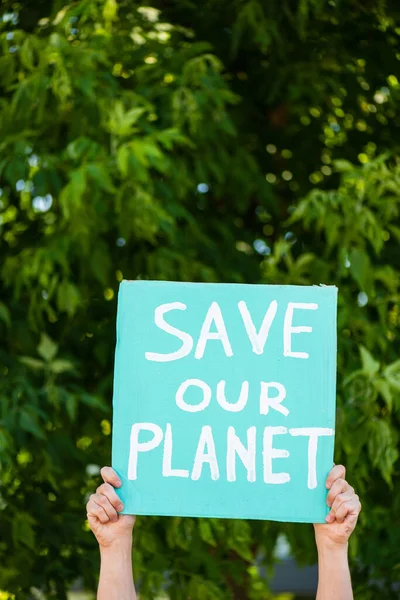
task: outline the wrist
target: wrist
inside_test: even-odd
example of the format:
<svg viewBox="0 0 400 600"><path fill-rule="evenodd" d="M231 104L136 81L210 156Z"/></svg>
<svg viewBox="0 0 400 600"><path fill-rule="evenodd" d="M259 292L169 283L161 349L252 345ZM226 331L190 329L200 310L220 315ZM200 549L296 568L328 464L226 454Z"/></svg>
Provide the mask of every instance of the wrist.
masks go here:
<svg viewBox="0 0 400 600"><path fill-rule="evenodd" d="M347 557L348 551L348 542L336 542L328 538L318 538L316 535L316 542L318 554L320 556L324 556L326 555L338 557L344 556Z"/></svg>
<svg viewBox="0 0 400 600"><path fill-rule="evenodd" d="M103 544L99 544L100 551L101 555L106 555L111 554L113 555L118 554L123 555L127 554L131 555L132 549L132 536L122 536Z"/></svg>

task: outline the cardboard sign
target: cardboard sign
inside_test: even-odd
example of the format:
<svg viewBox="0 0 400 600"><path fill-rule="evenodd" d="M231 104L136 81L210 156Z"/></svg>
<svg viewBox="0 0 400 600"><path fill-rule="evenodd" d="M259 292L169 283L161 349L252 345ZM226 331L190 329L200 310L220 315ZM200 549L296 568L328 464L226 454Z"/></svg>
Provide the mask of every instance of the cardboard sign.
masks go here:
<svg viewBox="0 0 400 600"><path fill-rule="evenodd" d="M301 522L324 522L327 513L325 480L333 463L336 373L336 316L337 288L319 287L123 281L119 293L114 391L113 444L112 464L124 482L119 493L128 514L243 518Z"/></svg>

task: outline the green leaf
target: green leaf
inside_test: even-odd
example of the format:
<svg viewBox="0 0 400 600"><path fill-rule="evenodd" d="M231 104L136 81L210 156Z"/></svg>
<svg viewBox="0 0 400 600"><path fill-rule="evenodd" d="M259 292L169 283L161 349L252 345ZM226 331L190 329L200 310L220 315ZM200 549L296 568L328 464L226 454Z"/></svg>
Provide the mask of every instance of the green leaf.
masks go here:
<svg viewBox="0 0 400 600"><path fill-rule="evenodd" d="M42 332L40 343L37 348L38 354L47 362L51 362L56 355L58 350L58 345L52 341L50 337L46 334Z"/></svg>
<svg viewBox="0 0 400 600"><path fill-rule="evenodd" d="M98 186L102 190L109 193L115 193L116 190L109 174L104 166L100 164L90 164L86 166L86 171L89 176Z"/></svg>
<svg viewBox="0 0 400 600"><path fill-rule="evenodd" d="M107 21L112 21L116 18L118 9L118 5L116 0L106 0L104 4L103 11L103 16L106 22Z"/></svg>
<svg viewBox="0 0 400 600"><path fill-rule="evenodd" d="M333 165L336 172L343 173L353 171L354 171L355 167L350 161L343 159L338 159L333 161Z"/></svg>
<svg viewBox="0 0 400 600"><path fill-rule="evenodd" d="M76 418L77 412L78 403L77 399L74 395L70 394L69 394L66 401L66 409L69 416L72 422L74 422Z"/></svg>
<svg viewBox="0 0 400 600"><path fill-rule="evenodd" d="M35 534L34 527L36 523L35 519L29 514L24 512L16 512L13 517L12 522L12 529L13 539L16 546L21 545L26 545L30 550L35 551Z"/></svg>
<svg viewBox="0 0 400 600"><path fill-rule="evenodd" d="M396 360L385 368L384 374L391 388L399 392L400 392L400 360Z"/></svg>
<svg viewBox="0 0 400 600"><path fill-rule="evenodd" d="M198 526L201 539L207 543L213 546L216 546L216 541L211 528L210 522L206 519L199 519Z"/></svg>
<svg viewBox="0 0 400 600"><path fill-rule="evenodd" d="M398 242L400 242L400 227L390 224L388 228L393 234Z"/></svg>
<svg viewBox="0 0 400 600"><path fill-rule="evenodd" d="M370 260L368 256L364 251L357 249L351 251L349 256L350 264L350 272L358 285L362 290L366 289L367 285L367 281L370 274Z"/></svg>
<svg viewBox="0 0 400 600"><path fill-rule="evenodd" d="M58 287L57 292L57 304L60 311L67 312L70 317L74 315L80 303L81 297L78 288L73 284L67 280L63 280Z"/></svg>
<svg viewBox="0 0 400 600"><path fill-rule="evenodd" d="M126 144L121 146L118 150L117 155L117 165L120 172L125 178L128 175L130 158L131 153L130 149L129 144Z"/></svg>
<svg viewBox="0 0 400 600"><path fill-rule="evenodd" d="M376 379L374 383L375 387L385 401L387 407L390 413L392 411L393 403L393 396L391 391L389 382L384 379Z"/></svg>
<svg viewBox="0 0 400 600"><path fill-rule="evenodd" d="M70 219L75 215L76 211L80 206L87 186L86 175L84 168L80 168L71 172L69 183L62 189L59 197L59 201L63 214L66 219Z"/></svg>
<svg viewBox="0 0 400 600"><path fill-rule="evenodd" d="M29 406L21 410L20 417L20 425L22 429L32 434L36 437L44 440L45 436L44 432L38 423L38 419L36 414L31 410L29 410Z"/></svg>
<svg viewBox="0 0 400 600"><path fill-rule="evenodd" d="M134 130L133 126L147 110L141 107L136 107L126 111L123 102L117 101L114 106L109 115L109 128L112 133L119 136L126 136L132 134Z"/></svg>
<svg viewBox="0 0 400 600"><path fill-rule="evenodd" d="M56 359L50 363L50 369L53 373L58 374L60 374L69 371L73 371L74 369L74 365L70 361L62 359Z"/></svg>
<svg viewBox="0 0 400 600"><path fill-rule="evenodd" d="M80 399L82 403L87 405L91 407L100 409L104 411L108 409L105 403L101 397L90 394L85 393L81 395Z"/></svg>
<svg viewBox="0 0 400 600"><path fill-rule="evenodd" d="M23 364L35 370L43 370L47 364L41 360L26 356L21 356L23 357L19 357L19 361Z"/></svg>
<svg viewBox="0 0 400 600"><path fill-rule="evenodd" d="M90 264L93 274L99 282L104 286L110 283L109 279L111 270L111 262L107 246L99 243L95 247L90 257Z"/></svg>
<svg viewBox="0 0 400 600"><path fill-rule="evenodd" d="M11 325L11 321L10 312L6 305L2 302L0 302L0 320L2 320L9 328Z"/></svg>
<svg viewBox="0 0 400 600"><path fill-rule="evenodd" d="M33 36L29 36L25 38L25 39L21 47L20 54L21 62L23 66L30 70L33 70L35 66L34 59L35 45L33 41L34 40Z"/></svg>
<svg viewBox="0 0 400 600"><path fill-rule="evenodd" d="M13 444L13 440L9 432L4 427L0 427L0 451L4 457L6 456L6 452L10 450L12 448Z"/></svg>
<svg viewBox="0 0 400 600"><path fill-rule="evenodd" d="M361 359L363 372L371 378L378 373L380 367L380 363L374 359L370 353L364 346L360 345L359 348Z"/></svg>

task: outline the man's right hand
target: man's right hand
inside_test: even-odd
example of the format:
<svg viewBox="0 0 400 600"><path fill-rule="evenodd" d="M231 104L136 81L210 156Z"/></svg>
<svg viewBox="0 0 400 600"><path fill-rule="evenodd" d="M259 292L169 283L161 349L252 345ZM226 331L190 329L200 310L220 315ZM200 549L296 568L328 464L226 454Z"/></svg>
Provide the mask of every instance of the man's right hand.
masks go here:
<svg viewBox="0 0 400 600"><path fill-rule="evenodd" d="M136 517L131 515L120 515L119 512L123 510L123 504L116 493L114 488L119 488L122 483L115 471L110 467L103 467L100 472L104 482L97 488L96 493L91 495L87 504L87 516L90 527L96 537L99 544L100 548L105 548L110 546L119 541L131 541L132 535L132 531Z"/></svg>

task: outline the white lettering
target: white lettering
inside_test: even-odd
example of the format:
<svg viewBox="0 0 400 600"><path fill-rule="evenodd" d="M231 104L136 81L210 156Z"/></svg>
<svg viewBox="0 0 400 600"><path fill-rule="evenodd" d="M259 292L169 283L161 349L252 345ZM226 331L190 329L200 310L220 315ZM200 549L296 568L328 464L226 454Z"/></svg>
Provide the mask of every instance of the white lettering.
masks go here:
<svg viewBox="0 0 400 600"><path fill-rule="evenodd" d="M198 480L201 476L203 464L208 463L210 467L211 477L214 481L219 479L219 470L217 460L214 440L211 426L203 426L200 436L196 452L193 469L191 477L194 480ZM207 453L204 452L207 447Z"/></svg>
<svg viewBox="0 0 400 600"><path fill-rule="evenodd" d="M293 327L292 325L294 309L309 310L318 310L318 304L312 303L297 303L289 302L286 311L284 321L284 356L305 359L309 359L309 354L305 352L292 352L291 347L291 338L292 334L304 333L308 333L312 332L312 327L308 326L299 326Z"/></svg>
<svg viewBox="0 0 400 600"><path fill-rule="evenodd" d="M317 487L316 462L317 457L318 439L319 436L331 436L335 433L333 429L312 427L310 428L293 428L289 430L290 435L295 436L309 436L308 453L308 488L313 489Z"/></svg>
<svg viewBox="0 0 400 600"><path fill-rule="evenodd" d="M189 472L185 469L172 469L172 433L171 424L167 423L164 441L163 463L162 470L162 475L165 477L181 477L185 478L189 477Z"/></svg>
<svg viewBox="0 0 400 600"><path fill-rule="evenodd" d="M182 346L177 351L165 354L161 353L147 352L145 354L145 358L150 361L163 362L167 362L180 359L188 355L191 351L193 347L193 339L189 334L174 327L167 323L164 319L164 314L172 310L186 310L186 305L179 302L174 302L158 306L155 311L155 324L164 331L179 338L182 342Z"/></svg>
<svg viewBox="0 0 400 600"><path fill-rule="evenodd" d="M281 383L277 382L261 382L260 405L260 414L267 415L270 407L274 409L279 412L285 416L289 415L289 410L281 404L286 397L286 389ZM269 390L271 387L278 390L278 395L271 398L269 396Z"/></svg>
<svg viewBox="0 0 400 600"><path fill-rule="evenodd" d="M130 446L130 451L128 469L128 479L133 480L137 480L137 472L138 452L147 452L159 446L163 437L163 432L160 427L152 423L136 423L131 427ZM153 438L146 442L139 443L138 438L141 430L146 430L153 433Z"/></svg>
<svg viewBox="0 0 400 600"><path fill-rule="evenodd" d="M216 302L213 302L210 307L205 318L200 334L195 353L195 358L200 359L203 357L207 341L210 339L220 340L222 342L226 356L231 357L233 353L224 322L220 307ZM214 320L217 331L215 332L210 332L210 328Z"/></svg>
<svg viewBox="0 0 400 600"><path fill-rule="evenodd" d="M227 442L227 461L226 465L227 471L227 479L230 483L236 481L236 455L237 453L247 471L247 480L250 482L256 482L256 426L250 427L247 431L247 449L236 435L234 427L230 426L228 429Z"/></svg>
<svg viewBox="0 0 400 600"><path fill-rule="evenodd" d="M210 387L203 381L199 379L188 379L181 384L176 393L176 403L178 407L185 411L194 413L199 412L207 408L210 402L212 393ZM203 392L203 400L199 404L195 405L187 404L183 397L186 391L190 386L195 386L200 388Z"/></svg>
<svg viewBox="0 0 400 600"><path fill-rule="evenodd" d="M231 403L227 402L225 395L225 388L226 382L222 380L217 385L217 390L216 392L218 404L225 410L229 412L239 412L243 410L247 403L248 399L249 388L249 384L246 380L242 384L241 389L238 401L235 403Z"/></svg>
<svg viewBox="0 0 400 600"><path fill-rule="evenodd" d="M273 435L279 435L286 434L288 431L286 427L265 427L263 437L263 455L264 477L264 482L272 484L282 484L290 481L290 476L288 472L273 473L272 468L272 459L277 458L285 458L289 457L289 453L287 450L273 449Z"/></svg>
<svg viewBox="0 0 400 600"><path fill-rule="evenodd" d="M253 352L260 355L263 353L265 344L268 337L269 331L277 311L278 305L277 301L275 300L270 303L268 310L265 315L260 329L258 333L257 332L246 304L244 301L240 301L238 305L248 336L252 345Z"/></svg>

